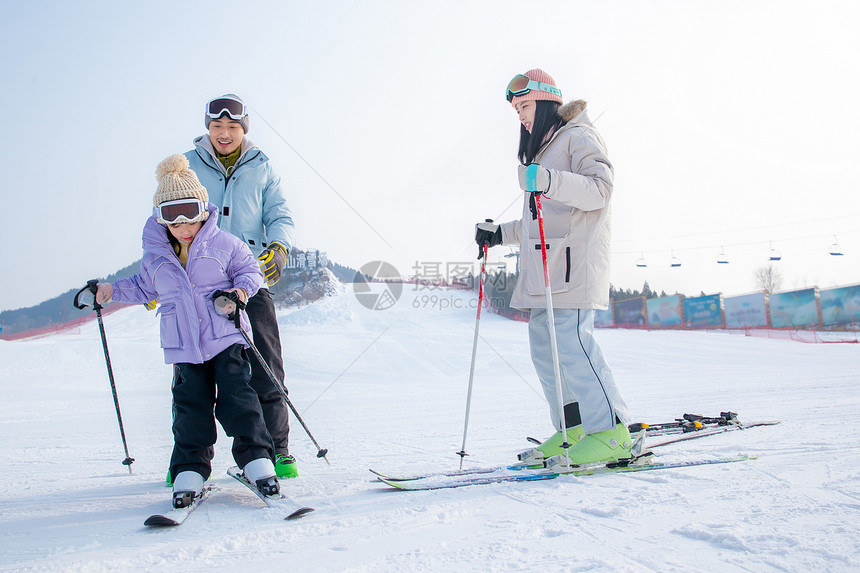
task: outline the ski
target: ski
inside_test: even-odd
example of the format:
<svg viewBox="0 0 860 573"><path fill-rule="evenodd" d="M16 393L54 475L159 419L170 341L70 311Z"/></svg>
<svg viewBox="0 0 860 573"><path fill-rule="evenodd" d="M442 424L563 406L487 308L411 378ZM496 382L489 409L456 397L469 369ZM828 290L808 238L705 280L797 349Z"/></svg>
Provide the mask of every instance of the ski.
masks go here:
<svg viewBox="0 0 860 573"><path fill-rule="evenodd" d="M707 437L713 435L736 430L743 430L755 427L780 424L780 420L767 420L744 423L737 420L735 414L731 423L727 423L725 418L704 418L700 416L685 414L685 418L679 419L671 423L650 425L644 424L630 424L631 433L645 431L644 449L648 450L662 447L678 442ZM471 468L455 470L430 472L412 475L395 475L383 473L370 468L372 473L389 481L407 481L420 480L438 476L445 476L452 477L492 473L504 470L513 471L528 469L542 469L540 465L527 465L516 463L505 466L498 466ZM688 417L713 421L697 427L694 423L689 423ZM653 435L658 436L670 435L671 436L652 443L648 438ZM725 424L719 426L720 419ZM530 438L530 441L539 442ZM730 412L722 414L734 414Z"/></svg>
<svg viewBox="0 0 860 573"><path fill-rule="evenodd" d="M700 429L693 430L689 430L685 432L659 432L656 436L670 435L670 437L647 444L647 448L655 448L678 442L700 438L736 430L744 430L756 427L775 425L782 422L779 420L763 420L749 423L738 422L728 425L706 426ZM646 436L649 435L646 429Z"/></svg>
<svg viewBox="0 0 860 573"><path fill-rule="evenodd" d="M181 508L174 508L169 511L162 514L154 514L148 517L143 524L146 526L163 527L176 526L181 525L195 509L205 501L216 488L213 486L204 486L201 492L193 501L191 505Z"/></svg>
<svg viewBox="0 0 860 573"><path fill-rule="evenodd" d="M315 510L312 508L302 506L286 496L282 493L278 496L267 496L261 493L245 476L242 470L235 466L227 470L228 475L242 484L250 490L265 503L268 507L278 509L287 514L284 520L290 520L297 519Z"/></svg>
<svg viewBox="0 0 860 573"><path fill-rule="evenodd" d="M658 462L650 461L637 466L634 462L628 465L620 465L610 464L576 469L561 472L541 470L527 471L511 471L504 469L489 474L453 476L439 475L416 480L394 480L378 477L378 480L396 489L406 491L418 491L444 489L509 482L538 481L555 479L562 476L573 476L580 477L610 473L621 473L683 468L706 465L731 463L757 459L756 455L739 455L735 456L709 459L697 459L672 462Z"/></svg>

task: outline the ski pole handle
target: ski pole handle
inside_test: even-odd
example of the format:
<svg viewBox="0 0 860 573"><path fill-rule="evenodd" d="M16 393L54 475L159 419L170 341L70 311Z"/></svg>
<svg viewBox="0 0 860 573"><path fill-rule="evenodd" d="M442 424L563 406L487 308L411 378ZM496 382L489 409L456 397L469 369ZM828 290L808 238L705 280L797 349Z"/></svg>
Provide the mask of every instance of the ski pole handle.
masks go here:
<svg viewBox="0 0 860 573"><path fill-rule="evenodd" d="M86 302L81 302L80 297L85 291L89 291L93 297L92 305L94 310L99 310L103 307L96 301L96 296L98 289L98 279L92 279L88 281L86 285L75 294L73 304L78 309L83 309L91 305Z"/></svg>

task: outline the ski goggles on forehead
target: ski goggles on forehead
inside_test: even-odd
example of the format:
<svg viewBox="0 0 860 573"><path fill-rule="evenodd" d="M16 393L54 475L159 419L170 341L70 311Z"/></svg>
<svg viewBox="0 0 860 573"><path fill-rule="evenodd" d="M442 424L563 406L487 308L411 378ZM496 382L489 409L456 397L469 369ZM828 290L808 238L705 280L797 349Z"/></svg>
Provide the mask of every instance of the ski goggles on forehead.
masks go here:
<svg viewBox="0 0 860 573"><path fill-rule="evenodd" d="M514 97L524 95L533 90L548 92L562 97L562 91L555 86L532 80L528 76L521 74L517 74L509 83L506 90L506 98L509 103Z"/></svg>
<svg viewBox="0 0 860 573"><path fill-rule="evenodd" d="M247 109L244 104L236 100L229 98L216 98L207 103L206 108L206 115L213 119L218 119L225 113L233 120L240 120L247 115Z"/></svg>
<svg viewBox="0 0 860 573"><path fill-rule="evenodd" d="M206 212L206 204L202 201L195 199L182 199L166 202L161 204L156 208L159 221L168 224L173 224L182 222L193 223L201 220Z"/></svg>

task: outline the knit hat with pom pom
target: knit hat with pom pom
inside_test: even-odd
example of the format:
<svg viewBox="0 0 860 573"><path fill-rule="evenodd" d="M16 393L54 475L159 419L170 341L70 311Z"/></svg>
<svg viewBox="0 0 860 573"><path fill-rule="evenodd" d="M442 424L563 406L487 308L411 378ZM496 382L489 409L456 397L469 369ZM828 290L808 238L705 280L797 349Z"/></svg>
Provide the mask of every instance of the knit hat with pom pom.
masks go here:
<svg viewBox="0 0 860 573"><path fill-rule="evenodd" d="M176 200L193 198L208 203L208 191L203 187L195 173L191 170L188 158L180 154L174 154L160 162L156 170L156 176L158 183L157 190L153 198L154 206L158 206L164 202Z"/></svg>

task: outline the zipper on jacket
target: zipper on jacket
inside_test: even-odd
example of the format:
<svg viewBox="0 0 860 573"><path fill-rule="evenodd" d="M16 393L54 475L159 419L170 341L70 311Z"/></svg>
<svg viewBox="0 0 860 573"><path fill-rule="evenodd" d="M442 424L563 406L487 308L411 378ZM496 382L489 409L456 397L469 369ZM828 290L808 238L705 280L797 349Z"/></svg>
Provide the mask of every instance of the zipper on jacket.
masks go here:
<svg viewBox="0 0 860 573"><path fill-rule="evenodd" d="M566 263L565 282L570 282L570 278L571 264L570 255L571 249L569 245L566 249Z"/></svg>

